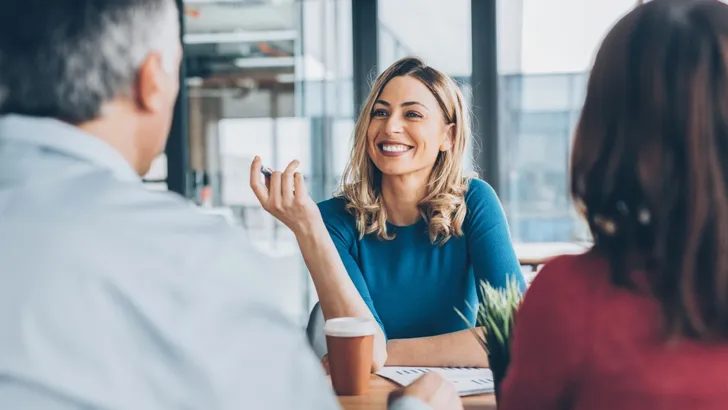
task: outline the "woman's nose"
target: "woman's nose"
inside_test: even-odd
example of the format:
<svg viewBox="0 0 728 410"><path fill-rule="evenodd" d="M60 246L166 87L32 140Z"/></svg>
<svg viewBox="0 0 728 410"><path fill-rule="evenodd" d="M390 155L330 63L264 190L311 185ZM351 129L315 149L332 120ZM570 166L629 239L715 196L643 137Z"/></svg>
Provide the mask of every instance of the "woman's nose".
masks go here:
<svg viewBox="0 0 728 410"><path fill-rule="evenodd" d="M385 132L389 135L400 134L403 130L403 124L400 118L395 115L391 115L387 120L385 127Z"/></svg>

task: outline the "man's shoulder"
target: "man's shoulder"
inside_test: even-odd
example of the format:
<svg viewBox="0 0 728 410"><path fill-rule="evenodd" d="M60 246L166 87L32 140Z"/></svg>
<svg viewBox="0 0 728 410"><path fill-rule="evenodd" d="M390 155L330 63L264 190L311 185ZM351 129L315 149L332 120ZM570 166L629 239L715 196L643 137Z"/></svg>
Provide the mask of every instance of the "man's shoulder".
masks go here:
<svg viewBox="0 0 728 410"><path fill-rule="evenodd" d="M147 188L144 184L119 181L104 173L88 174L78 179L73 187L68 187L68 192L58 194L59 204L77 210L76 214L83 218L103 218L113 225L126 226L133 226L137 228L161 229L165 227L173 228L180 233L187 229L201 229L203 234L206 227L219 230L224 229L226 225L222 219L206 214L191 202L176 193L165 191L154 191Z"/></svg>
<svg viewBox="0 0 728 410"><path fill-rule="evenodd" d="M66 275L68 270L93 280L109 280L117 284L145 283L153 278L156 282L185 287L203 278L208 282L215 280L240 284L234 274L247 269L258 270L265 266L262 256L254 250L241 227L234 226L220 217L206 214L175 193L149 191L141 182L123 182L104 172L84 172L77 175L50 180L38 177L4 189L0 185L0 194L14 195L14 199L0 206L0 242L6 249L0 251L10 265L39 276Z"/></svg>
<svg viewBox="0 0 728 410"><path fill-rule="evenodd" d="M256 250L242 227L216 215L209 214L176 193L168 192L150 191L141 183L129 184L121 182L105 181L94 193L88 190L79 191L78 195L85 198L85 204L80 206L81 211L73 220L74 226L64 224L74 239L93 245L97 250L124 265L128 263L151 274L164 275L169 282L183 281L190 284L200 281L226 283L229 288L249 287L258 288L257 283L269 283L251 277L239 276L246 271L255 272L264 268L268 262L265 256ZM123 258L132 258L133 262L125 262Z"/></svg>
<svg viewBox="0 0 728 410"><path fill-rule="evenodd" d="M150 191L141 182L121 182L108 172L90 171L55 179L29 181L14 191L17 196L16 204L0 210L0 214L34 221L31 234L42 236L44 231L58 238L71 238L75 240L92 241L100 247L111 242L132 249L143 247L160 252L160 256L168 253L205 252L216 243L224 242L244 235L222 218L206 214L184 198L172 192Z"/></svg>

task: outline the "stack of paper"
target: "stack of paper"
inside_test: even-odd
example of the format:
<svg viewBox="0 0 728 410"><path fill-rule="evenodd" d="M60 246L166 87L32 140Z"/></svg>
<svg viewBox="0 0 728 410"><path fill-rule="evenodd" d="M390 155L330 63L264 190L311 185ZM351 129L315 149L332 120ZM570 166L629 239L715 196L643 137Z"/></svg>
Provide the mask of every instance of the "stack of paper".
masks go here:
<svg viewBox="0 0 728 410"><path fill-rule="evenodd" d="M488 393L494 393L494 384L491 370L486 368L449 368L427 367L383 367L377 374L403 386L407 386L428 372L436 372L441 374L446 379L455 385L460 395L464 396Z"/></svg>

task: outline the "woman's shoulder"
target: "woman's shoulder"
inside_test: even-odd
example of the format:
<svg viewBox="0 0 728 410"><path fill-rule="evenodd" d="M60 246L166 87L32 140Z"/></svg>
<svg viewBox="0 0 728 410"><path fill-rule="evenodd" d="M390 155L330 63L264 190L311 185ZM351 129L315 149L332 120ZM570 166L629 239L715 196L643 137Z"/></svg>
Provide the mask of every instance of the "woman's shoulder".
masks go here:
<svg viewBox="0 0 728 410"><path fill-rule="evenodd" d="M346 198L335 196L331 198L317 203L320 212L325 223L330 230L334 228L341 231L351 232L355 232L355 221L354 217L347 209L347 203Z"/></svg>
<svg viewBox="0 0 728 410"><path fill-rule="evenodd" d="M588 250L581 254L558 256L546 263L536 275L527 292L527 297L536 300L535 304L551 305L552 309L567 311L574 309L580 310L592 304L612 286L610 279L610 268L609 261L597 252L593 250Z"/></svg>
<svg viewBox="0 0 728 410"><path fill-rule="evenodd" d="M608 278L609 268L609 264L607 260L596 252L592 250L588 250L581 254L566 255L557 256L545 264L536 276L533 283L538 288L542 287L560 289L567 288L579 288L574 290L580 294L589 290L597 282L602 282Z"/></svg>
<svg viewBox="0 0 728 410"><path fill-rule="evenodd" d="M470 230L489 229L496 225L504 223L506 219L504 210L498 197L494 189L485 181L475 178L471 178L468 184L468 189L465 195L465 205L467 209L464 228L468 231Z"/></svg>
<svg viewBox="0 0 728 410"><path fill-rule="evenodd" d="M331 215L348 214L348 211L346 209L346 200L341 197L334 196L332 198L318 202L317 204L321 213L327 215Z"/></svg>
<svg viewBox="0 0 728 410"><path fill-rule="evenodd" d="M517 312L511 350L511 366L503 388L506 396L523 387L518 385L532 380L531 375L547 372L558 385L567 385L580 378L585 364L591 354L594 341L599 339L594 335L598 328L593 310L595 303L593 269L601 269L605 262L590 252L579 255L560 256L551 260L543 267L525 293L524 298ZM612 314L604 317L611 318Z"/></svg>
<svg viewBox="0 0 728 410"><path fill-rule="evenodd" d="M525 294L524 302L522 308L526 316L533 316L534 321L543 323L546 318L557 320L564 326L571 328L586 326L584 319L590 315L590 309L605 283L603 279L608 269L608 262L593 251L588 251L577 255L564 255L556 257L546 263L536 275Z"/></svg>
<svg viewBox="0 0 728 410"><path fill-rule="evenodd" d="M498 196L492 186L485 181L481 179L473 177L468 182L468 189L465 195L466 206L485 204L499 203Z"/></svg>

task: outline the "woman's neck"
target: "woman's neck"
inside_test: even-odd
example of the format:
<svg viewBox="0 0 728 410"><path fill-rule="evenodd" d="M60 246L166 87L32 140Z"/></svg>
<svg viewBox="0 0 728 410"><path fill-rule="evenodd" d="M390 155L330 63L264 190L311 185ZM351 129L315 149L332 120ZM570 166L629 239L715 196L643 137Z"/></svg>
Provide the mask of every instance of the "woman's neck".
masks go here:
<svg viewBox="0 0 728 410"><path fill-rule="evenodd" d="M426 188L427 179L417 175L391 176L383 175L381 186L384 203L387 213L387 218L389 222L397 226L407 226L416 223L420 218L420 213L418 205L427 193Z"/></svg>

